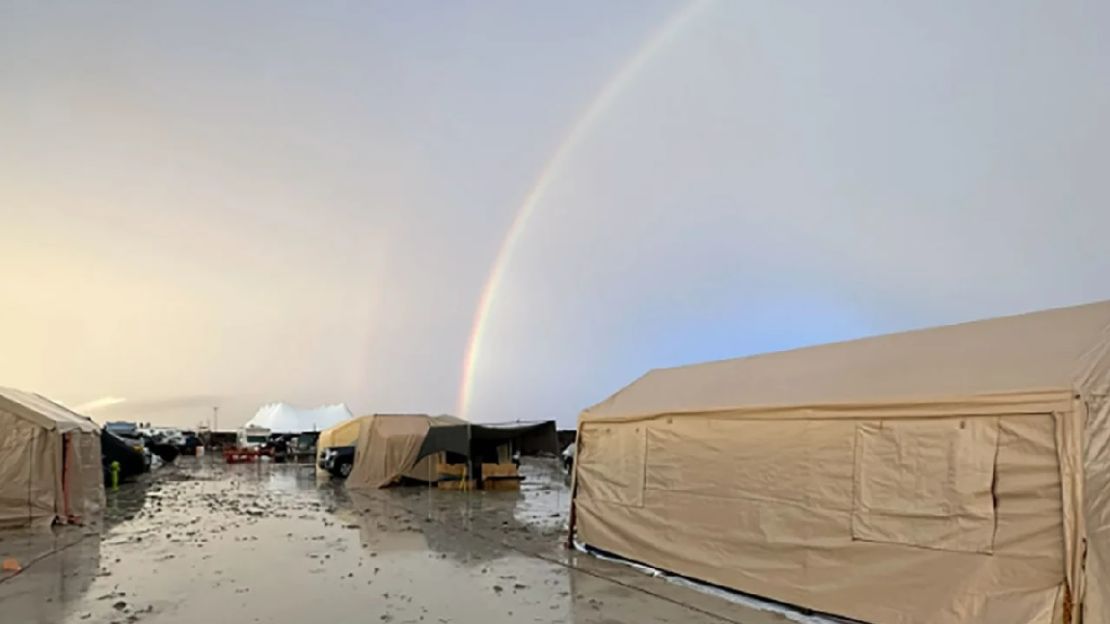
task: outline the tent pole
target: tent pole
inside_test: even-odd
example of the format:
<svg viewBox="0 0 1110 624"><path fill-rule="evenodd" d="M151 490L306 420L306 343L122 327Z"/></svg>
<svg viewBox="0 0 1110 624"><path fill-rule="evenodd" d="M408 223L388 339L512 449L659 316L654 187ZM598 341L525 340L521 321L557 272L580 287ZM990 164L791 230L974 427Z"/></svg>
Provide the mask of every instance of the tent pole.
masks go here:
<svg viewBox="0 0 1110 624"><path fill-rule="evenodd" d="M426 497L426 520L432 520L432 497L433 479L438 480L438 460L428 462L426 478L427 482ZM439 454L434 454L429 457L434 460Z"/></svg>
<svg viewBox="0 0 1110 624"><path fill-rule="evenodd" d="M464 475L464 485L466 489L466 521L467 531L471 530L471 490L470 483L474 475L473 466L472 429L470 422L468 421L466 426L467 436L467 452L466 465L467 469Z"/></svg>

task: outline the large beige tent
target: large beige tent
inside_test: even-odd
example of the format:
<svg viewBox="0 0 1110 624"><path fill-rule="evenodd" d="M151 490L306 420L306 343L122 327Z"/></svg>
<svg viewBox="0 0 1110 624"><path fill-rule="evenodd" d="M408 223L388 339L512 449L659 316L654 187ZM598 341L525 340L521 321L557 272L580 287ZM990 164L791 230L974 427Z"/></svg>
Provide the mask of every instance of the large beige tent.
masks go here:
<svg viewBox="0 0 1110 624"><path fill-rule="evenodd" d="M466 422L450 416L430 416L422 414L377 414L361 418L354 463L346 485L352 488L382 488L406 478L432 482L438 478L437 465L440 459L440 454L428 455L418 460L420 450L429 429L433 427L458 424Z"/></svg>
<svg viewBox="0 0 1110 624"><path fill-rule="evenodd" d="M1088 305L651 372L580 416L574 516L577 539L592 547L688 577L816 610L878 623L1110 623L1110 301Z"/></svg>
<svg viewBox="0 0 1110 624"><path fill-rule="evenodd" d="M81 523L95 519L102 508L104 495L99 428L91 421L39 395L7 388L0 388L0 528L30 525L47 526L53 523Z"/></svg>

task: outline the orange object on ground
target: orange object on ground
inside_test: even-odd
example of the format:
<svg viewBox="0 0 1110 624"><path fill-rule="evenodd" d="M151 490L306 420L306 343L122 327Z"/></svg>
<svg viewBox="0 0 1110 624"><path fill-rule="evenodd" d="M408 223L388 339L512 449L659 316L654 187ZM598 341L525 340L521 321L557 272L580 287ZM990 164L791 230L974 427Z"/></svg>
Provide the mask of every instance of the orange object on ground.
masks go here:
<svg viewBox="0 0 1110 624"><path fill-rule="evenodd" d="M12 558L8 558L3 560L2 564L0 564L0 568L5 572L20 572L22 569L22 567L16 559Z"/></svg>

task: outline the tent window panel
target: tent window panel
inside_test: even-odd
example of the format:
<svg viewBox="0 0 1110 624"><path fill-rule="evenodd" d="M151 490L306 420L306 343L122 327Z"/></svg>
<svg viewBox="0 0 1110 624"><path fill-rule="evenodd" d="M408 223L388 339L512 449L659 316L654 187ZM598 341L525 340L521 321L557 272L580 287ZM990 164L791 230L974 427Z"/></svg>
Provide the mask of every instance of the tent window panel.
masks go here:
<svg viewBox="0 0 1110 624"><path fill-rule="evenodd" d="M646 489L703 497L740 499L757 505L763 502L792 504L851 513L855 423L836 420L743 420L684 417L653 422L647 433L647 458Z"/></svg>
<svg viewBox="0 0 1110 624"><path fill-rule="evenodd" d="M860 424L857 429L852 536L856 540L892 543L943 550L985 553L992 553L995 528L995 503L993 490L998 442L998 418L971 417L913 420L894 420Z"/></svg>
<svg viewBox="0 0 1110 624"><path fill-rule="evenodd" d="M576 459L581 494L591 499L628 506L642 507L645 478L646 427L641 423L635 424L595 425L583 426Z"/></svg>

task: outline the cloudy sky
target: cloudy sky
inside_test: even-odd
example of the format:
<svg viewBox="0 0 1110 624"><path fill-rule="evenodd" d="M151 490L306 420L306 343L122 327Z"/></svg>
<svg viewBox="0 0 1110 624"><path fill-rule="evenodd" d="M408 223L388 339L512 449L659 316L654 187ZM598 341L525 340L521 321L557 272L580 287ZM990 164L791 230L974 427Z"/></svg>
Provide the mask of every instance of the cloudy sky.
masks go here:
<svg viewBox="0 0 1110 624"><path fill-rule="evenodd" d="M553 418L568 426L579 412L650 368L1110 298L1110 6L1106 3L672 2L158 2L48 3L2 0L0 15L0 384L37 391L105 418L126 417L192 426L220 405L220 425L242 424L262 402L347 403L355 411L463 412L476 421Z"/></svg>

